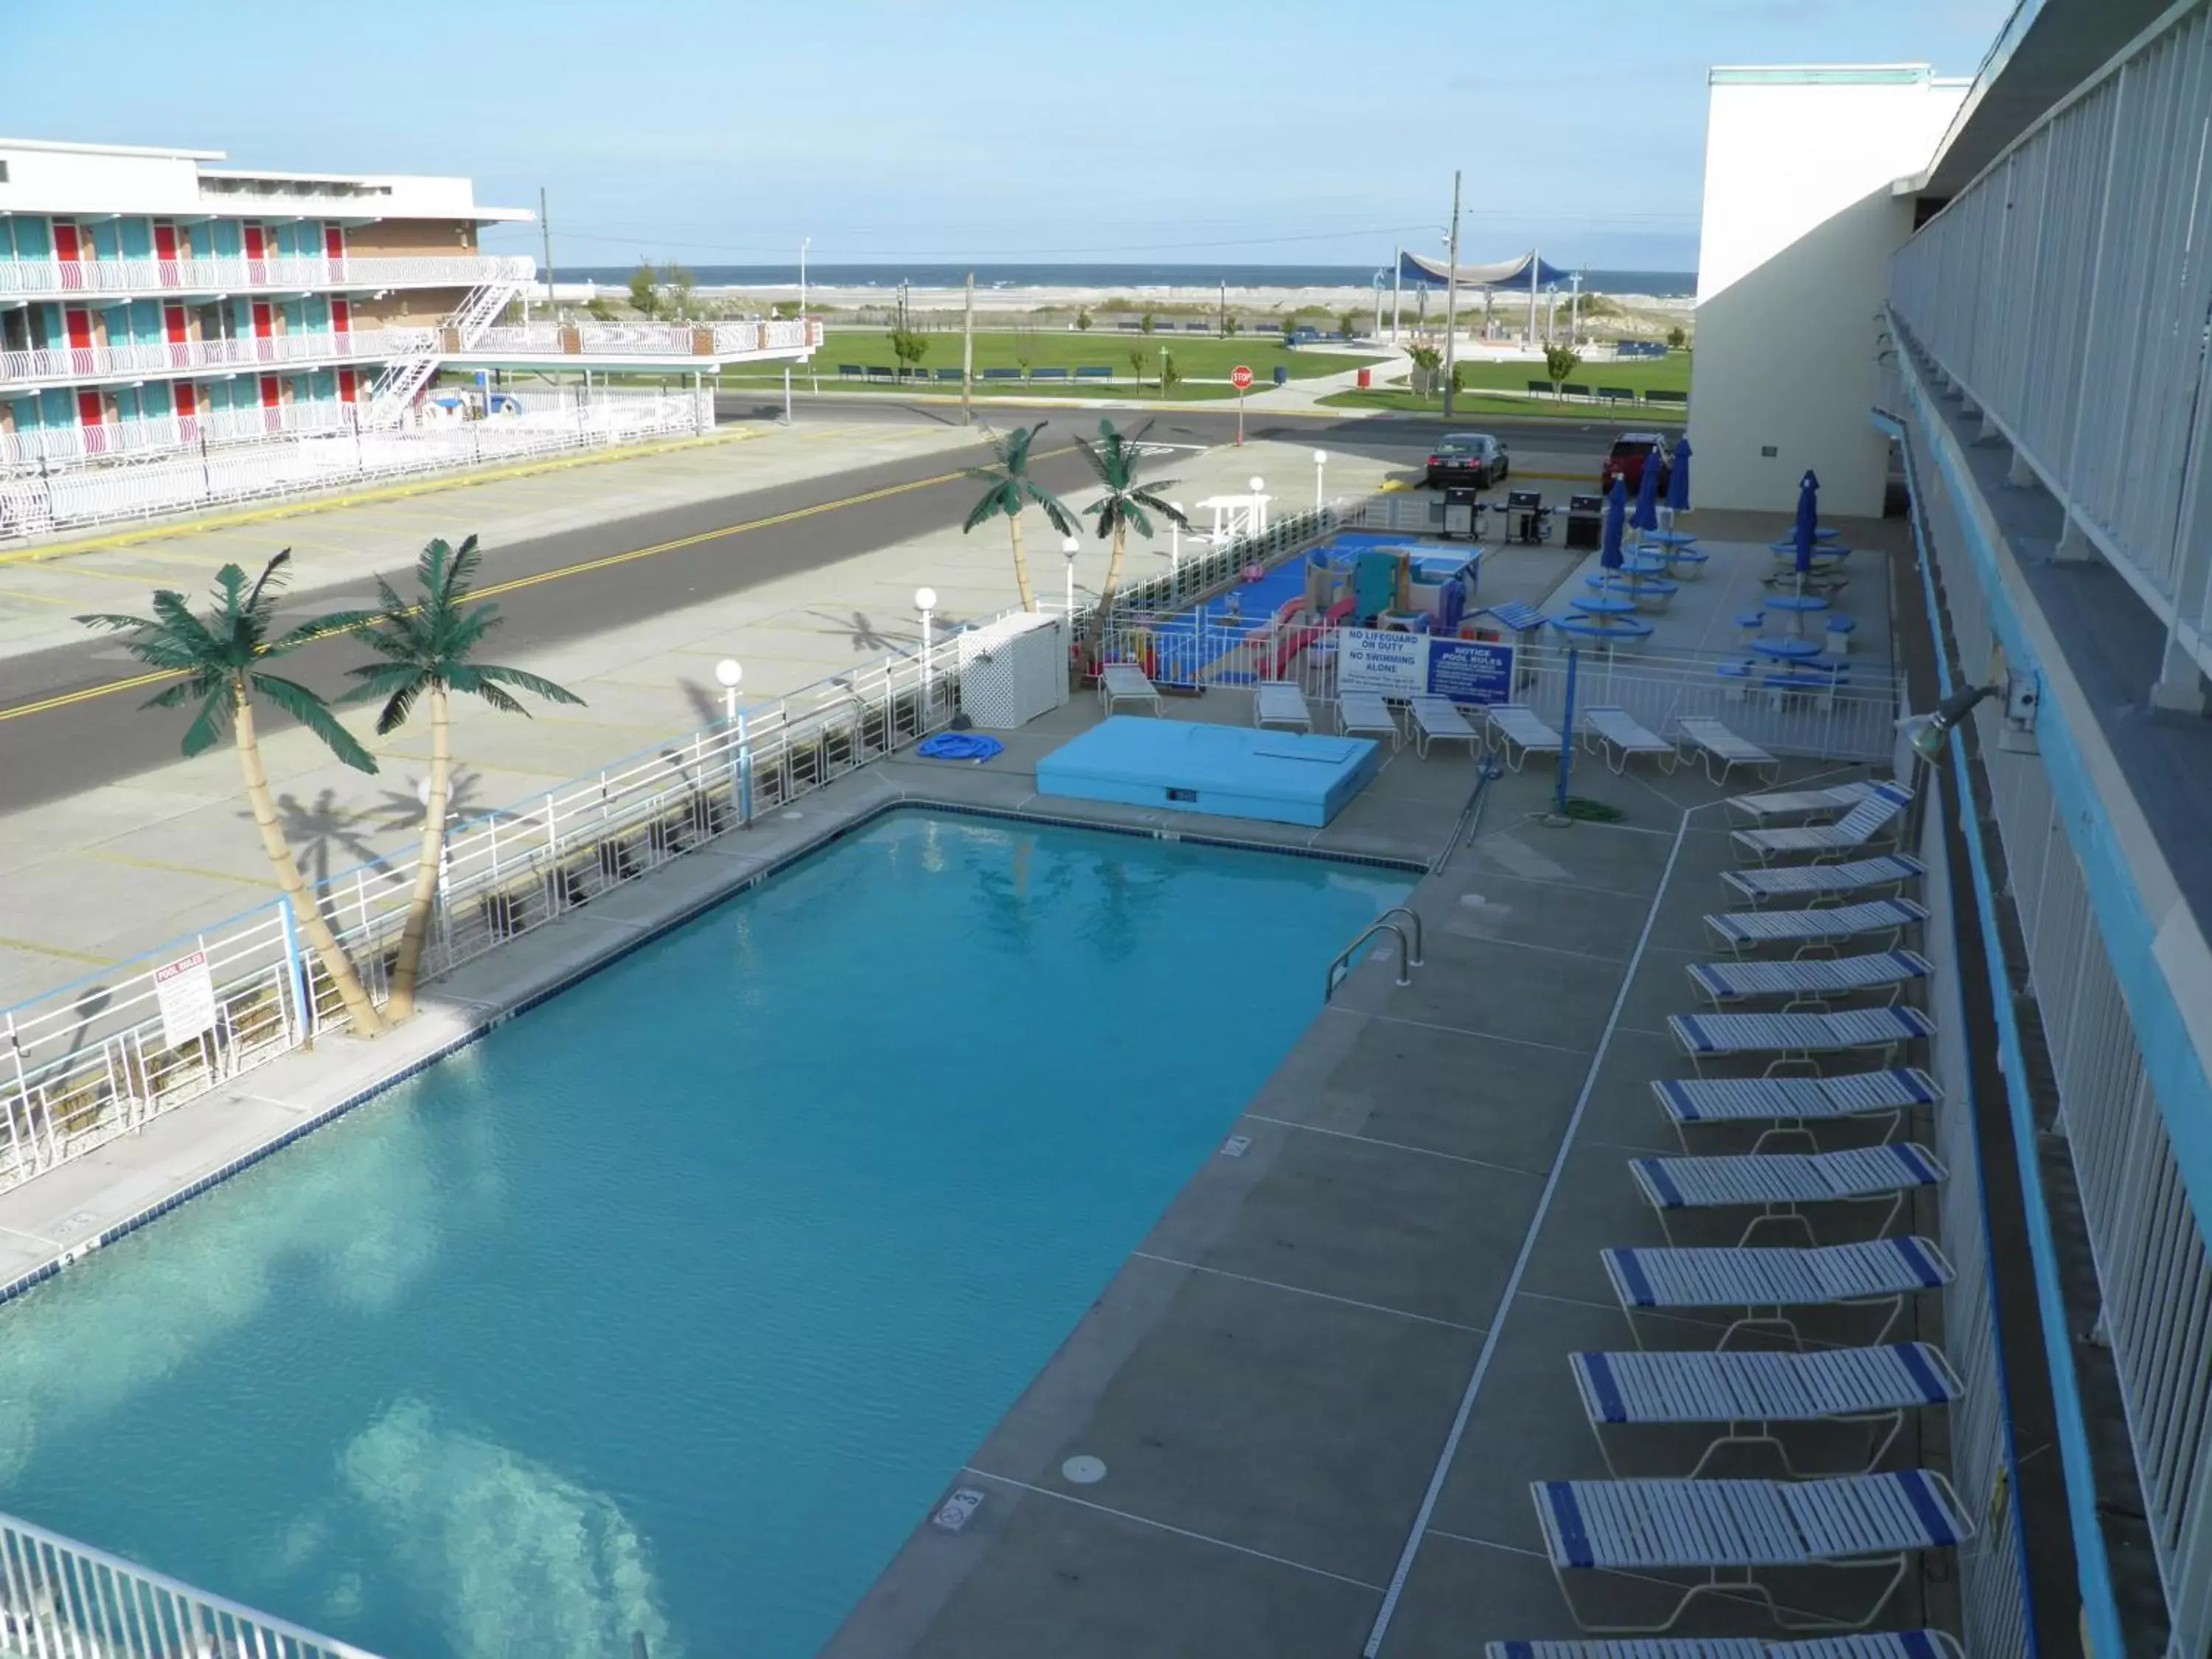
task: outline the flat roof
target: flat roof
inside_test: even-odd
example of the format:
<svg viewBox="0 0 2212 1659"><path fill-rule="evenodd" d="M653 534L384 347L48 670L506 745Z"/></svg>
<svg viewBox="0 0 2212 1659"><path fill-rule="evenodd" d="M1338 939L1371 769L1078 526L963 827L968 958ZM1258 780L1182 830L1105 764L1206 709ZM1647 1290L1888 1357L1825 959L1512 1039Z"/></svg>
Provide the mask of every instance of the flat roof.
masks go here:
<svg viewBox="0 0 2212 1659"><path fill-rule="evenodd" d="M1911 84L1936 82L1933 64L1849 64L1717 65L1708 70L1710 85L1743 84L1799 85L1824 84Z"/></svg>
<svg viewBox="0 0 2212 1659"><path fill-rule="evenodd" d="M225 152L0 137L0 148L40 151L185 160L198 161L221 161L228 158Z"/></svg>

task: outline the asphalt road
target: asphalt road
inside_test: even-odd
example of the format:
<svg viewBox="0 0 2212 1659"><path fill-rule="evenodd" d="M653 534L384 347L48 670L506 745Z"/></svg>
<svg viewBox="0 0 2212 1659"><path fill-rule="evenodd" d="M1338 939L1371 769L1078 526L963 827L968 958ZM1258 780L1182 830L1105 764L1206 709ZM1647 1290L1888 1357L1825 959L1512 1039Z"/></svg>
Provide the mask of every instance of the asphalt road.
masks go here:
<svg viewBox="0 0 2212 1659"><path fill-rule="evenodd" d="M481 586L526 583L530 602L506 605L499 649L503 658L661 615L957 523L972 503L972 486L959 472L978 457L956 452L766 488L487 550ZM112 639L88 635L85 642L0 659L0 813L37 805L159 766L175 757L179 724L137 714L156 686L118 686L139 672ZM1276 416L1247 410L1247 441L1275 439L1419 465L1442 422ZM882 396L810 398L797 411L801 421L817 410L839 421L957 423L958 412ZM1613 423L1546 422L1486 426L1514 446L1597 457L1610 445ZM1162 442L1216 444L1234 437L1234 412L1174 410L1150 418L1150 436ZM336 640L288 658L288 673L330 695L344 688L343 668L358 659L358 647ZM1059 438L1096 427L1093 411L994 410L1001 425L1049 418L1045 451L1060 448ZM360 582L295 592L286 614L301 617L360 603ZM1048 488L1073 491L1089 477L1080 458L1069 453L1041 458L1036 471ZM773 419L781 410L725 396L717 406L723 420ZM264 728L282 724L264 707Z"/></svg>

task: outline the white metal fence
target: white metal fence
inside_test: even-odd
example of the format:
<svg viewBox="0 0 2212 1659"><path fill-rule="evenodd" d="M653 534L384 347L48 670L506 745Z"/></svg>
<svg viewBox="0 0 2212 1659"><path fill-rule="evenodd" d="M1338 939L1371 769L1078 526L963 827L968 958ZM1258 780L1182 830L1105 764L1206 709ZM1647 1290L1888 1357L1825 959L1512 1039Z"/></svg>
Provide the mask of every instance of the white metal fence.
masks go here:
<svg viewBox="0 0 2212 1659"><path fill-rule="evenodd" d="M258 1613L12 1516L0 1513L0 1651L25 1659L373 1659L362 1650Z"/></svg>
<svg viewBox="0 0 2212 1659"><path fill-rule="evenodd" d="M334 400L216 410L195 415L140 417L88 426L52 427L0 433L0 471L33 472L112 462L119 458L143 456L243 442L260 442L270 437L351 429L356 410L351 404Z"/></svg>
<svg viewBox="0 0 2212 1659"><path fill-rule="evenodd" d="M470 422L426 417L398 429L369 430L356 403L346 426L331 431L295 430L216 447L128 458L124 465L76 468L36 475L0 476L0 539L452 468L711 429L711 400L702 396L623 388L594 388L589 392L511 394L522 414Z"/></svg>
<svg viewBox="0 0 2212 1659"><path fill-rule="evenodd" d="M0 386L64 384L133 374L263 368L279 370L404 357L435 349L439 335L433 329L367 329L66 347L0 352Z"/></svg>
<svg viewBox="0 0 2212 1659"><path fill-rule="evenodd" d="M474 287L493 282L526 283L534 277L535 263L530 257L436 256L300 257L82 259L0 259L0 295L38 299L79 299L105 295L206 294L334 288Z"/></svg>
<svg viewBox="0 0 2212 1659"><path fill-rule="evenodd" d="M2209 221L2203 173L2212 149L2212 5L2173 6L2156 33L2061 103L1906 243L1893 261L1891 308L2067 508L2074 530L2093 540L2171 624L2180 644L2212 672L2212 491L2205 484L2212 425L2203 322L2212 304L2212 263L2202 250Z"/></svg>

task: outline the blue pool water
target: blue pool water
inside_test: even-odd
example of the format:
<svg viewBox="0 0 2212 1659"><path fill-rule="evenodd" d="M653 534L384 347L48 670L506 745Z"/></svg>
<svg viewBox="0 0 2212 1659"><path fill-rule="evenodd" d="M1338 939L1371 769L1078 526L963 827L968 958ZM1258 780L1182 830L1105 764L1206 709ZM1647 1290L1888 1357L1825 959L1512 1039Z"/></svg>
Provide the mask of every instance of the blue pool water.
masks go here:
<svg viewBox="0 0 2212 1659"><path fill-rule="evenodd" d="M662 939L0 1311L0 1508L398 1659L624 1659L641 1630L654 1659L781 1659L811 1653L853 1604L1315 1014L1328 957L1409 884L1386 871L961 817L890 817Z"/></svg>

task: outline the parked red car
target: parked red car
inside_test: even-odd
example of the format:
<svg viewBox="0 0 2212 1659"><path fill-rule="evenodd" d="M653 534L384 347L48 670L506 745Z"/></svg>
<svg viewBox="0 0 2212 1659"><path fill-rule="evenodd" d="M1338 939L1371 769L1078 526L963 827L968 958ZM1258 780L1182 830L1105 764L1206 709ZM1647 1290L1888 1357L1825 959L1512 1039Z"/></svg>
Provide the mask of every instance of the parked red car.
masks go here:
<svg viewBox="0 0 2212 1659"><path fill-rule="evenodd" d="M1608 490L1616 476L1623 479L1629 495L1634 495L1640 489L1642 473L1648 459L1656 457L1659 467L1657 485L1662 497L1668 486L1669 472L1665 440L1662 434L1650 432L1631 432L1620 434L1601 468L1599 484L1601 492Z"/></svg>

